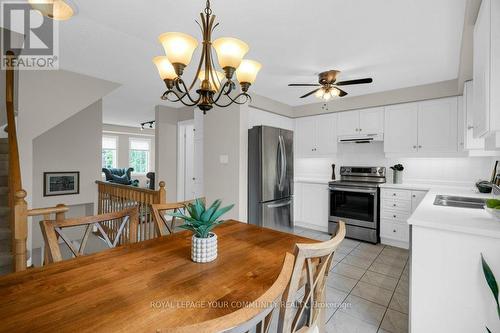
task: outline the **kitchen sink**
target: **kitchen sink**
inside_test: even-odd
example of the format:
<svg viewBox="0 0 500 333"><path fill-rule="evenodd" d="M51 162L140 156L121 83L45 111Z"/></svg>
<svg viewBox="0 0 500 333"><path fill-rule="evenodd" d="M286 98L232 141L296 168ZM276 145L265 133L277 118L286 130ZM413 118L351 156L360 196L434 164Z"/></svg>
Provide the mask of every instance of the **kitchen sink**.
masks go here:
<svg viewBox="0 0 500 333"><path fill-rule="evenodd" d="M456 207L465 208L484 209L486 199L455 196L443 195L436 195L435 202L434 200L434 205Z"/></svg>

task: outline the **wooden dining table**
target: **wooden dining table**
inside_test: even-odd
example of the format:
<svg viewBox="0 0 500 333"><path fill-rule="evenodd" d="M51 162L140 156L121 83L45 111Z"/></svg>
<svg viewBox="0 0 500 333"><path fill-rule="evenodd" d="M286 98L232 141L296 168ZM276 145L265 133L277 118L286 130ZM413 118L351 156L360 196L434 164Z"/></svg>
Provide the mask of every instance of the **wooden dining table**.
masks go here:
<svg viewBox="0 0 500 333"><path fill-rule="evenodd" d="M218 258L210 263L193 263L190 258L192 232L185 231L139 243L131 244L21 272L0 277L0 332L157 332L208 320L230 313L257 299L273 284L281 269L286 252L293 253L295 243L311 243L315 240L231 220L214 229L218 237Z"/></svg>

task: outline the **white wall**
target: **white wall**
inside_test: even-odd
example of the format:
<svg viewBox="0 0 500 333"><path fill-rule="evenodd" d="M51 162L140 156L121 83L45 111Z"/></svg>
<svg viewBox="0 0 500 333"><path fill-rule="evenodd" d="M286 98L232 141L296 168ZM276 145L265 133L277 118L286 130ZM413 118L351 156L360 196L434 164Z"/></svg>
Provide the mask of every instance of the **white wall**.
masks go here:
<svg viewBox="0 0 500 333"><path fill-rule="evenodd" d="M294 130L294 120L291 118L283 116L273 113L265 111L260 110L252 107L248 107L248 129L251 129L252 127L262 125L276 127L290 130Z"/></svg>
<svg viewBox="0 0 500 333"><path fill-rule="evenodd" d="M61 203L71 206L75 211L81 211L83 206L88 213L88 205L93 205L97 199L97 188L95 181L100 179L101 157L102 111L102 101L99 100L33 140L33 207L51 207ZM43 197L43 172L61 172L64 171L80 171L80 193L76 195L71 195ZM33 248L39 247L42 240L38 223L34 220L32 241Z"/></svg>
<svg viewBox="0 0 500 333"><path fill-rule="evenodd" d="M336 164L337 177L339 177L339 169L340 165L380 166L384 166L388 168L392 165L399 163L403 164L405 168L403 181L407 183L424 183L465 186L472 185L477 179L490 179L494 158L490 157L468 157L446 158L385 158L382 142L367 144L339 144L337 154L332 156L317 158L296 158L295 167L295 178L316 178L328 180L331 176L331 163ZM392 182L392 173L389 168L387 172L388 182Z"/></svg>
<svg viewBox="0 0 500 333"><path fill-rule="evenodd" d="M148 172L155 172L155 130L147 128L141 131L139 127L135 128L136 127L121 126L109 124L103 124L103 135L116 137L118 146L117 155L117 168L125 168L129 167L129 140L132 138L144 138L150 140L151 143L150 148L150 155L149 168ZM138 173L134 172L132 175L134 179L138 179L140 183L140 187L147 187L147 180L146 173Z"/></svg>

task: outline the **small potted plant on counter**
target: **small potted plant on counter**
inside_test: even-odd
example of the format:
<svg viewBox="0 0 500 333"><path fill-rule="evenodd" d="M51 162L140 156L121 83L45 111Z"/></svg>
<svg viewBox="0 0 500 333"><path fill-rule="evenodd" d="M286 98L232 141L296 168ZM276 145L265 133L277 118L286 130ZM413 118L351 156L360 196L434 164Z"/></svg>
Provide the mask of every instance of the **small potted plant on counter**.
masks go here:
<svg viewBox="0 0 500 333"><path fill-rule="evenodd" d="M400 184L402 183L402 179L403 173L404 168L402 164L395 164L395 165L390 167L393 171L393 183L396 184Z"/></svg>
<svg viewBox="0 0 500 333"><path fill-rule="evenodd" d="M234 207L234 204L223 208L219 208L221 204L221 200L215 200L209 208L206 208L204 201L197 198L194 202L186 205L186 211L188 215L181 213L170 213L170 215L181 219L185 221L185 223L179 227L193 232L191 243L191 258L194 262L205 263L213 261L217 258L217 235L210 230L224 222L220 217Z"/></svg>

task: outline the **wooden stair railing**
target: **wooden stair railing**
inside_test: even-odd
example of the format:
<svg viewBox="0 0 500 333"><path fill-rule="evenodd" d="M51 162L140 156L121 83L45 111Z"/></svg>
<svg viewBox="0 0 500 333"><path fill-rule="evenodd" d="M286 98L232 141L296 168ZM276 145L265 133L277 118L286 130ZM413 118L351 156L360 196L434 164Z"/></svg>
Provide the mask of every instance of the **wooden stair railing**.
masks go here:
<svg viewBox="0 0 500 333"><path fill-rule="evenodd" d="M27 218L27 204L25 200L26 193L22 188L20 162L17 137L14 104L14 68L9 66L6 70L6 112L8 140L8 168L9 172L8 181L9 194L8 195L8 200L10 211L10 227L12 235L12 243L13 265L14 271L20 271L26 269L27 255L27 235L28 231ZM12 64L12 59L16 56L11 50L6 52L7 63Z"/></svg>
<svg viewBox="0 0 500 333"><path fill-rule="evenodd" d="M154 190L119 184L102 181L96 181L98 188L98 214L112 213L137 206L139 213L139 219L137 235L137 240L142 241L154 238L158 236L156 231L151 204L162 204L166 203L166 195L165 182L161 181L159 184L159 190ZM117 232L120 224L119 221L110 221L102 224L108 234L114 237Z"/></svg>

